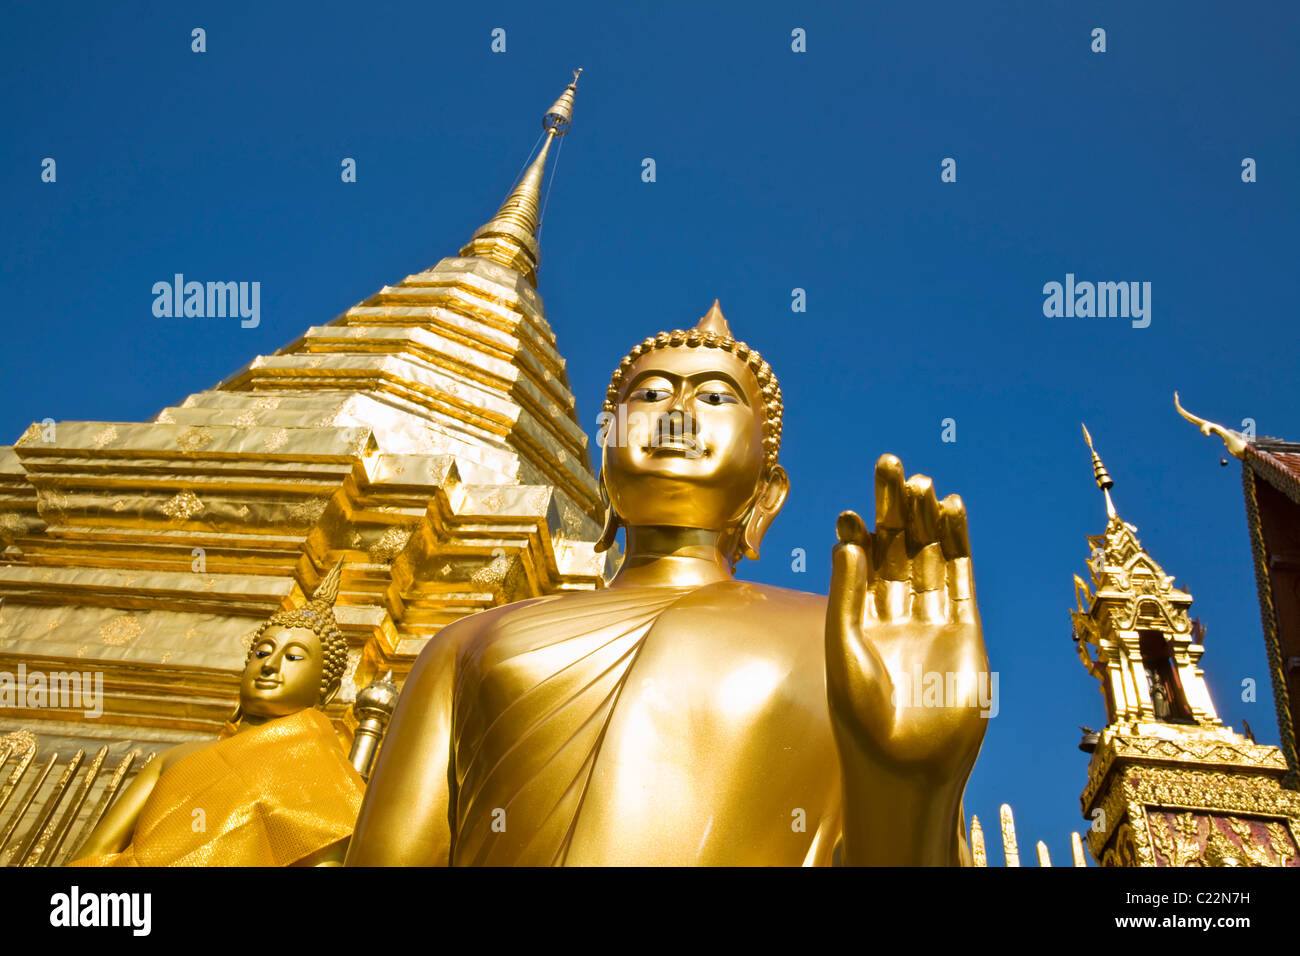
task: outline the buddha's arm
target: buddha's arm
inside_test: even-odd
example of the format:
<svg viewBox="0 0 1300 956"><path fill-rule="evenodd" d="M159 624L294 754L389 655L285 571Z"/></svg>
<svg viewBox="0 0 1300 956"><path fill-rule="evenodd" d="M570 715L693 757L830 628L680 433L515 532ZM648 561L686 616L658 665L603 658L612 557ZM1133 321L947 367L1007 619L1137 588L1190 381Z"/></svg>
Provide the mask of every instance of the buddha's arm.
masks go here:
<svg viewBox="0 0 1300 956"><path fill-rule="evenodd" d="M139 816L160 776L163 759L161 755L149 763L139 772L104 816L78 851L78 859L104 854L119 853L130 844Z"/></svg>
<svg viewBox="0 0 1300 956"><path fill-rule="evenodd" d="M457 650L476 627L475 619L479 614L447 626L425 647L404 685L369 782L347 856L348 866L413 866L448 865L452 840L450 816L452 779L451 752L453 688Z"/></svg>

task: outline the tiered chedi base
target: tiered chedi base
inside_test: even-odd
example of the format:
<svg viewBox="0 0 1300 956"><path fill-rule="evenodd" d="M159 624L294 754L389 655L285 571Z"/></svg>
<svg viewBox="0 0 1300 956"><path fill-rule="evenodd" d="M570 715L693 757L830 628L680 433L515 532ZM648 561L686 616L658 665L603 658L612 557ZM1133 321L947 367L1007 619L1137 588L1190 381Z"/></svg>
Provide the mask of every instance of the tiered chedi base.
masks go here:
<svg viewBox="0 0 1300 956"><path fill-rule="evenodd" d="M600 587L614 558L594 552L601 504L564 366L536 291L518 272L483 258L450 258L379 293L271 356L259 357L222 384L163 411L150 423L63 422L33 424L13 447L0 449L0 670L102 672L105 692L102 716L90 720L79 707L14 707L0 712L0 731L34 732L44 750L109 747L109 758L217 733L231 710L250 632L277 608L300 604L335 560L347 558L336 614L353 650L343 690L329 710L345 734L355 688L391 668L399 681L425 643L446 624L474 611L546 592Z"/></svg>

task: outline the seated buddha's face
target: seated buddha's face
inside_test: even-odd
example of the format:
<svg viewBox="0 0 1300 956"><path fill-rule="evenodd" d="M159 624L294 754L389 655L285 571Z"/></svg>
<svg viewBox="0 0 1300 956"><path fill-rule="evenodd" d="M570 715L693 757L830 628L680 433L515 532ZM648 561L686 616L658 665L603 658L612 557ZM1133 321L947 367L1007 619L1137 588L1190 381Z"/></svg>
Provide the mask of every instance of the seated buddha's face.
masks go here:
<svg viewBox="0 0 1300 956"><path fill-rule="evenodd" d="M271 626L266 629L257 640L242 675L240 691L241 708L245 714L268 718L285 716L316 705L320 699L323 664L323 656L320 640L310 628Z"/></svg>
<svg viewBox="0 0 1300 956"><path fill-rule="evenodd" d="M607 428L602 452L604 481L615 513L629 526L669 526L724 530L740 520L757 494L764 465L762 395L751 369L729 352L713 347L672 347L652 350L636 360L625 379L616 421Z"/></svg>

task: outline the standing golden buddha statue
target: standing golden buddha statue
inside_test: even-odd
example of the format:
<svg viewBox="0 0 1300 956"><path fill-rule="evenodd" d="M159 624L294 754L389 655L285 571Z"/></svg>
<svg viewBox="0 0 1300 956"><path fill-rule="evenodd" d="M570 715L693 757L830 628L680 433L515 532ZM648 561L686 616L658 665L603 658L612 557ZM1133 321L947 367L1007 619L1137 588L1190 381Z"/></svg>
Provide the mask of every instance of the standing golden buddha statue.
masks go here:
<svg viewBox="0 0 1300 956"><path fill-rule="evenodd" d="M449 625L428 644L407 679L370 783L349 852L348 865L641 865L958 864L967 861L960 799L986 729L973 687L988 680L988 665L974 599L964 507L955 495L938 503L928 478L905 479L900 461L887 454L876 465L876 531L847 511L838 520L829 597L735 580L732 569L741 556L756 560L762 538L788 496L789 479L777 460L781 438L782 394L768 363L731 334L717 303L693 330L663 333L636 346L617 368L608 391L600 484L608 509L599 549L610 547L620 525L626 529L626 559L605 590L555 594L484 611ZM943 700L910 688L921 673L959 691Z"/></svg>
<svg viewBox="0 0 1300 956"><path fill-rule="evenodd" d="M272 615L254 634L241 680L239 705L222 739L181 744L162 753L141 771L88 838L73 866L246 866L339 865L363 795L363 780L350 764L329 719L319 710L338 693L348 650L333 613L342 570L342 560L325 576L308 605Z"/></svg>

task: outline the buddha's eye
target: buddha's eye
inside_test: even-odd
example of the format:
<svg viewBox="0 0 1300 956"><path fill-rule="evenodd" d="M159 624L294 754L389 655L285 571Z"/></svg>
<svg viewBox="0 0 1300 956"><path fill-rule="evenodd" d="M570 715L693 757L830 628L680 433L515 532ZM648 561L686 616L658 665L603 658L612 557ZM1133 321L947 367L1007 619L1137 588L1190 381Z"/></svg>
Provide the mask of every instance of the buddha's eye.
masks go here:
<svg viewBox="0 0 1300 956"><path fill-rule="evenodd" d="M632 392L628 399L636 401L643 401L652 403L664 400L668 398L670 394L667 389L657 388L642 388Z"/></svg>
<svg viewBox="0 0 1300 956"><path fill-rule="evenodd" d="M294 661L304 660L304 655L295 654L289 653L291 654L286 654L287 659Z"/></svg>
<svg viewBox="0 0 1300 956"><path fill-rule="evenodd" d="M259 658L264 658L270 656L271 651L267 649L263 648L259 648L254 654Z"/></svg>
<svg viewBox="0 0 1300 956"><path fill-rule="evenodd" d="M739 401L737 397L727 392L717 391L701 391L698 396L700 400L707 404L715 406L730 404L738 404Z"/></svg>

